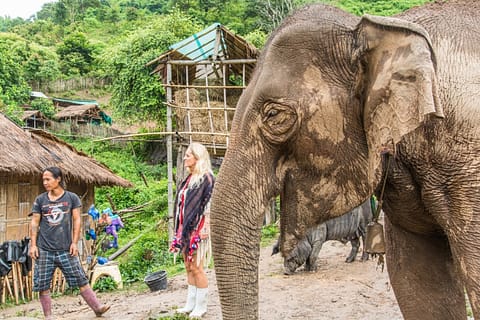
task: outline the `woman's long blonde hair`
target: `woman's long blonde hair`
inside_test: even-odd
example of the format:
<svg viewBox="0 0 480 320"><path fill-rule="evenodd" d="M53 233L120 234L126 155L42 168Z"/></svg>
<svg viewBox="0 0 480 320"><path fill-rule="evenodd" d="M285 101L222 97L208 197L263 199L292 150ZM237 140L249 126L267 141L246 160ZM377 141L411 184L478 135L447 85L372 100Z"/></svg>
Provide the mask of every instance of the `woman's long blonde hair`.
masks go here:
<svg viewBox="0 0 480 320"><path fill-rule="evenodd" d="M208 151L205 146L201 144L196 142L192 142L187 149L186 152L190 151L197 161L193 172L190 172L192 176L191 176L190 180L189 185L193 187L199 185L203 180L203 179L207 173L214 174L212 173L210 157Z"/></svg>

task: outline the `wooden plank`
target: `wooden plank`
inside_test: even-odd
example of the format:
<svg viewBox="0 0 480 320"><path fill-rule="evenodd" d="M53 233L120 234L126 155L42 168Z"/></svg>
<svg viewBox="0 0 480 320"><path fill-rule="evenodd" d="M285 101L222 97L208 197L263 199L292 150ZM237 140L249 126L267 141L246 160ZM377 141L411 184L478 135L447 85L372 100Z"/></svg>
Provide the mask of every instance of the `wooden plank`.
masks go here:
<svg viewBox="0 0 480 320"><path fill-rule="evenodd" d="M6 192L8 184L4 183L5 179L4 181L2 177L0 177L0 179L2 182L0 184L0 204L6 204L7 202L6 196Z"/></svg>
<svg viewBox="0 0 480 320"><path fill-rule="evenodd" d="M6 193L8 185L3 182L7 179L6 178L5 176L1 176L0 179L0 191L0 243L3 243L6 239L6 226L7 204L7 193Z"/></svg>
<svg viewBox="0 0 480 320"><path fill-rule="evenodd" d="M7 220L11 219L15 219L19 218L18 207L18 184L16 183L9 183L7 186L7 211L6 218Z"/></svg>

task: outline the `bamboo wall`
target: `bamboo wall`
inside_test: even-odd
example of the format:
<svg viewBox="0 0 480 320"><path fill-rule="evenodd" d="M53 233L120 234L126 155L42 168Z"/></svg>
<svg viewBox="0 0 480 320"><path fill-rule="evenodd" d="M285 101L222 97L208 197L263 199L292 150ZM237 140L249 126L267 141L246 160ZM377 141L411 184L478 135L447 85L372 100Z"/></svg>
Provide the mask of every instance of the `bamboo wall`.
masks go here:
<svg viewBox="0 0 480 320"><path fill-rule="evenodd" d="M39 192L41 186L38 181L38 177L33 178L33 177L23 177L0 176L0 243L9 240L20 240L29 235L28 225L30 220L28 216L35 197Z"/></svg>

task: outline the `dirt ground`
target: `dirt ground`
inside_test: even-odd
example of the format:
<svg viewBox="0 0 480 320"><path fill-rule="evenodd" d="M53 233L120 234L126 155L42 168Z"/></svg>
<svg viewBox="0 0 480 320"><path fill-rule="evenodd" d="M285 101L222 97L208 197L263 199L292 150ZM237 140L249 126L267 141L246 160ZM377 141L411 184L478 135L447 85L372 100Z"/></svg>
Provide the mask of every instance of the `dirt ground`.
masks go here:
<svg viewBox="0 0 480 320"><path fill-rule="evenodd" d="M331 320L335 319L378 320L396 320L402 317L390 286L386 269L382 272L372 260L365 262L356 261L347 265L344 261L350 249L350 244L345 245L339 242L332 241L324 244L318 260L318 271L313 273L300 271L293 275L287 276L283 274L282 259L279 255L271 256L271 245L262 249L259 273L260 277L260 302L259 307L260 319L308 319ZM176 308L184 305L187 289L185 275L168 278L167 289L154 292L150 292L146 286L143 292L123 290L115 293L102 293L98 295L101 300L112 305L112 309L104 315L103 319L120 319L124 320L157 319L173 315ZM56 297L53 302L53 312L57 319L97 319L80 297ZM0 310L0 319L41 319L41 306L37 300L27 304ZM221 319L221 312L215 278L213 269L207 271L210 285L208 312L202 319L209 320Z"/></svg>

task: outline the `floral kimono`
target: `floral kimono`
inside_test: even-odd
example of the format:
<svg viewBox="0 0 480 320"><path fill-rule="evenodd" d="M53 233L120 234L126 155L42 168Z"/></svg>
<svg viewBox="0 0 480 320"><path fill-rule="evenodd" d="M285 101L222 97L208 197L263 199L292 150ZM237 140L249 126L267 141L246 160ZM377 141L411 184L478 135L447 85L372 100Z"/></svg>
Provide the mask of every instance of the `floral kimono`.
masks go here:
<svg viewBox="0 0 480 320"><path fill-rule="evenodd" d="M214 178L211 173L207 173L203 177L198 185L190 186L191 174L180 184L177 192L175 201L174 220L175 224L174 231L174 237L169 251L176 253L181 252L185 253L188 261L193 261L194 253L197 258L197 264L210 253L209 228L209 220L210 200L214 184Z"/></svg>

